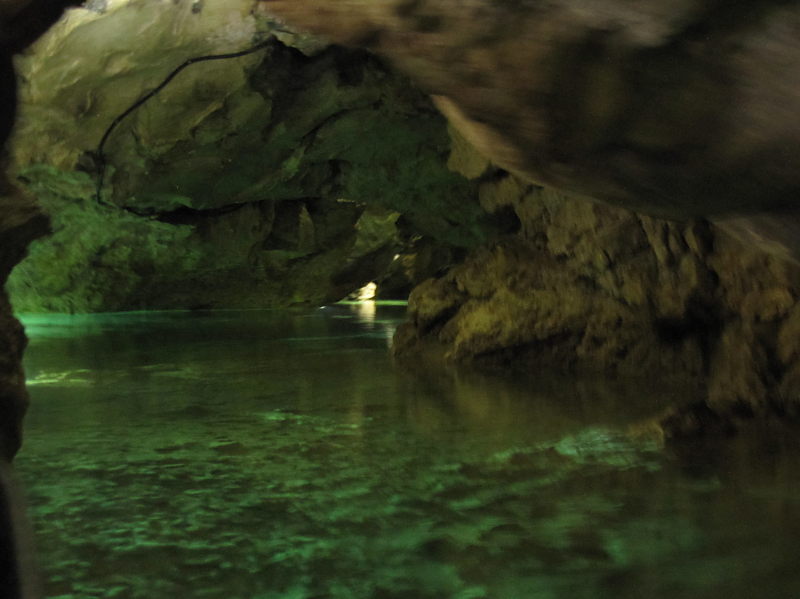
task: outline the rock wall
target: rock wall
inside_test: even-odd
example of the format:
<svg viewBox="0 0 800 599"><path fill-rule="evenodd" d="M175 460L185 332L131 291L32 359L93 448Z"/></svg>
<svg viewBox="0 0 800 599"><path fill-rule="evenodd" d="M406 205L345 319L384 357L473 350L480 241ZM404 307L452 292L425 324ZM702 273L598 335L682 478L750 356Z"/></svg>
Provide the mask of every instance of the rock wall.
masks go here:
<svg viewBox="0 0 800 599"><path fill-rule="evenodd" d="M511 207L520 220L520 231L471 253L463 264L416 287L409 300L409 321L396 332L395 353L402 359L438 354L452 363L529 372L587 372L656 381L660 384L696 382L699 390L693 401L676 401L676 410L664 415L661 425L667 435L691 434L714 423L722 426L754 414L796 413L800 396L800 310L796 304L800 291L800 266L744 244L704 221L670 222L575 198L522 181L500 170L482 181L480 192L482 204L491 212Z"/></svg>
<svg viewBox="0 0 800 599"><path fill-rule="evenodd" d="M21 441L21 423L27 404L27 399L21 362L26 340L21 324L13 317L10 305L3 288L0 292L0 460L9 459L16 453ZM28 244L34 239L48 233L48 220L38 208L32 198L11 185L0 175L0 268L0 285L4 283L10 271L23 257Z"/></svg>
<svg viewBox="0 0 800 599"><path fill-rule="evenodd" d="M170 212L151 219L94 202L94 183L85 173L60 171L40 165L22 172L26 184L52 216L53 235L32 244L30 255L11 274L7 287L17 311L89 312L154 308L176 309L265 307L307 303L317 305L338 299L382 273L401 245L395 225L397 214L347 203L313 199L281 202L278 206L269 201L253 202L218 210Z"/></svg>
<svg viewBox="0 0 800 599"><path fill-rule="evenodd" d="M397 254L414 254L409 241L423 235L448 248L475 246L497 227L478 205L476 185L446 167L449 142L445 122L422 93L366 52L334 47L276 31L270 21L253 14L251 0L203 5L151 1L111 4L101 11L75 9L18 62L23 83L20 119L13 145L14 168L19 181L35 193L53 217L54 236L32 246L30 258L12 275L9 288L19 311L88 311L194 307L267 307L333 301L382 275ZM97 145L112 120L187 59L250 48L258 40L267 40L261 51L234 59L199 62L182 71L169 85L121 123L108 139L106 183L98 199L92 186L99 176ZM86 58L103 47L100 61Z"/></svg>
<svg viewBox="0 0 800 599"><path fill-rule="evenodd" d="M26 339L21 325L13 316L5 291L5 282L11 270L24 256L30 242L48 232L48 220L33 198L14 185L5 175L6 158L5 145L16 116L17 88L12 62L13 55L23 50L59 18L64 7L75 2L68 0L33 0L27 1L6 2L0 8L0 238L0 327L0 461L10 460L19 448L21 441L21 425L28 399L25 389L21 361ZM10 580L4 568L0 573L3 580ZM0 463L0 471L4 469Z"/></svg>
<svg viewBox="0 0 800 599"><path fill-rule="evenodd" d="M338 42L373 49L438 97L438 105L478 148L502 167L536 183L666 218L744 215L767 210L792 213L735 226L752 239L762 239L800 258L797 200L800 183L800 123L794 116L800 108L800 37L800 7L792 2L741 2L734 5L708 0L602 0L498 1L422 0L261 0L266 9L292 23Z"/></svg>
<svg viewBox="0 0 800 599"><path fill-rule="evenodd" d="M20 447L22 440L22 423L28 402L22 363L22 355L27 341L22 326L14 316L5 291L6 280L11 270L23 257L32 240L48 232L48 220L35 201L7 179L5 169L7 162L5 144L16 116L16 81L12 61L13 54L23 49L60 16L61 9L70 2L44 1L7 2L0 6L0 587L4 596L12 599L34 597L38 592L29 546L20 540L24 522L24 515L9 472L9 464Z"/></svg>
<svg viewBox="0 0 800 599"><path fill-rule="evenodd" d="M754 413L795 411L797 391L796 335L800 225L797 216L800 131L794 114L800 104L797 79L800 47L796 34L800 11L794 3L748 2L730 6L704 0L624 2L620 0L535 2L363 0L261 0L270 13L337 42L370 49L386 58L436 97L437 105L464 136L505 171L480 175L482 204L491 211L511 207L521 223L521 233L484 247L447 274L424 283L410 296L410 322L397 333L398 356L431 349L456 361L519 367L585 369L645 377L694 379L706 385L707 400L666 415L662 423L668 434L678 434ZM652 217L638 216L614 206L624 206ZM568 192L569 198L541 186Z"/></svg>

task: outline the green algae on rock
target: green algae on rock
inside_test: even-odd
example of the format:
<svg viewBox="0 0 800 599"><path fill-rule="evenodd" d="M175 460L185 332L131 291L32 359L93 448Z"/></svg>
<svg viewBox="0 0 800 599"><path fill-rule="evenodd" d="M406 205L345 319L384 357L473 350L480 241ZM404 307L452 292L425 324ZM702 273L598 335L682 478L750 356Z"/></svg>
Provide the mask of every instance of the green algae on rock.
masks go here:
<svg viewBox="0 0 800 599"><path fill-rule="evenodd" d="M388 247L393 255L396 233L390 216L349 203L300 202L275 205L269 202L246 204L228 211L171 212L156 219L94 203L94 183L85 173L60 171L48 166L29 167L21 176L52 216L52 236L32 245L29 257L11 273L7 287L19 312L88 312L155 308L191 308L281 306L297 303L323 303L346 295L351 289L376 277L393 256L387 254L381 263L375 259L379 251ZM306 206L316 211L312 216Z"/></svg>

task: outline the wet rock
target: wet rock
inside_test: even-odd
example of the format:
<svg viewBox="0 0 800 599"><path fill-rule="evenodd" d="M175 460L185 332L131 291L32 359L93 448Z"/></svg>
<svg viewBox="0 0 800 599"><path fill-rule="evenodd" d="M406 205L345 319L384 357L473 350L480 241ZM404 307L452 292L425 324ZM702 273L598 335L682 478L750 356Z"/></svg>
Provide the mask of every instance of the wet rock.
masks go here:
<svg viewBox="0 0 800 599"><path fill-rule="evenodd" d="M464 137L511 176L454 154L452 167L481 180L480 204L490 212L511 208L519 219L519 233L472 254L463 265L420 286L410 298L410 321L398 333L395 352L407 355L433 344L454 361L522 368L588 369L646 377L698 379L708 387L702 408L727 423L727 415L743 417L775 408L792 412L798 369L793 357L794 304L798 295L796 201L800 180L797 161L800 132L792 115L800 100L793 78L800 56L795 30L800 10L784 3L750 4L723 11L703 1L629 3L613 0L592 4L563 0L548 3L436 2L318 2L263 0L266 11L344 44L367 47L386 57L421 84ZM664 420L678 430L714 420L692 417L690 408ZM598 205L578 198L592 198L641 213Z"/></svg>
<svg viewBox="0 0 800 599"><path fill-rule="evenodd" d="M416 289L410 298L410 320L422 336L433 334L450 348L451 359L530 367L569 369L579 366L588 370L634 373L643 368L643 361L655 369L701 372L703 360L698 337L685 321L690 317L692 293L700 293L701 280L687 280L682 288L671 287L680 275L659 267L658 258L648 243L642 222L634 215L595 204L576 202L530 186L519 202L521 213L539 213L537 221L522 220L522 233L473 253L465 262L439 279L433 279ZM682 263L690 263L694 259L688 253ZM532 209L530 203L539 203L539 210ZM660 298L649 293L660 290ZM398 345L399 354L406 350Z"/></svg>
<svg viewBox="0 0 800 599"><path fill-rule="evenodd" d="M697 383L705 391L684 407L681 400L661 418L661 434L673 438L698 433L704 428L724 431L757 414L796 412L800 393L800 351L796 342L799 319L795 305L800 289L800 267L750 246L705 221L670 222L559 194L500 172L480 185L481 204L489 211L512 208L520 222L519 231L471 253L463 263L417 287L409 298L409 321L397 330L394 353L404 361L418 354L440 354L446 362L519 372L593 372L634 379Z"/></svg>

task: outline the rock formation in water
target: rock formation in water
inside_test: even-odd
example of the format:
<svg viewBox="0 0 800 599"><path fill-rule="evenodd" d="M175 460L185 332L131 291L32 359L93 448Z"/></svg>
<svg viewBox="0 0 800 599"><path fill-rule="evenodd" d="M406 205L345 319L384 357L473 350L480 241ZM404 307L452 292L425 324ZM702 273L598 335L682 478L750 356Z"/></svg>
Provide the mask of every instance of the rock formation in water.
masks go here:
<svg viewBox="0 0 800 599"><path fill-rule="evenodd" d="M437 98L437 105L475 146L506 170L482 182L481 201L490 210L511 206L521 221L521 233L479 250L445 276L425 282L411 294L411 320L397 335L396 352L407 355L433 345L456 361L500 363L514 368L581 368L663 379L676 377L707 382L709 402L668 416L664 422L675 432L690 432L718 415L795 410L798 394L796 351L798 268L781 258L798 255L793 211L800 182L800 130L794 117L800 98L794 78L800 70L800 44L796 35L800 12L794 4L751 2L731 6L693 0L678 3L557 0L553 2L458 2L417 0L308 2L303 0L262 0L269 12L340 43L367 47L385 56ZM540 184L647 213L647 218L620 209L566 197ZM704 221L667 222L650 216L687 219L710 215L721 223L717 228ZM727 236L726 230L749 242L747 247Z"/></svg>
<svg viewBox="0 0 800 599"><path fill-rule="evenodd" d="M0 459L10 459L19 448L21 419L27 404L27 396L21 362L26 340L21 324L13 317L10 305L3 288L0 292ZM10 271L24 257L25 249L32 240L47 233L47 219L35 205L33 199L7 183L0 177L0 261L0 283L4 283Z"/></svg>
<svg viewBox="0 0 800 599"><path fill-rule="evenodd" d="M694 434L711 425L726 428L754 415L797 413L800 396L800 310L795 302L800 292L800 268L793 263L748 246L704 220L671 222L636 214L625 209L573 198L496 170L480 183L480 202L489 212L512 209L520 220L520 230L471 253L465 261L442 276L429 279L411 292L408 321L397 332L393 351L404 360L445 358L448 362L515 372L582 372L676 385L695 384L692 394L676 400L676 408L660 418L664 433L674 436Z"/></svg>

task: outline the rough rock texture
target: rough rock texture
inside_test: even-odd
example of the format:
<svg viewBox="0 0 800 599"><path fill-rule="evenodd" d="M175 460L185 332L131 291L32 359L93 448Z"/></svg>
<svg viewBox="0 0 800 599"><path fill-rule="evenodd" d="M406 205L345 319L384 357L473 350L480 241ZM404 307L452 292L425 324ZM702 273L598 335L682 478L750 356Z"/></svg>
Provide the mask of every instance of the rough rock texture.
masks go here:
<svg viewBox="0 0 800 599"><path fill-rule="evenodd" d="M485 161L460 159L464 173L482 180L481 201L488 210L511 206L521 222L521 233L485 247L448 273L423 284L411 294L411 322L398 332L396 350L401 356L436 346L454 360L542 368L589 369L665 379L673 376L705 382L708 400L664 416L664 429L677 435L728 421L719 415L795 410L799 381L796 357L798 272L785 258L800 258L796 205L800 183L800 129L795 114L800 103L796 78L800 70L800 8L794 3L752 1L731 5L705 0L623 2L569 0L508 2L437 0L337 1L261 0L268 13L344 44L367 47L388 58L436 97L438 106L471 143L505 170L492 180ZM581 195L658 217L685 219L710 216L716 225L703 221L668 222L577 199ZM540 185L569 192L569 199Z"/></svg>
<svg viewBox="0 0 800 599"><path fill-rule="evenodd" d="M663 424L667 435L690 434L714 421L760 413L795 412L800 404L800 311L795 303L800 292L800 267L745 245L704 221L676 223L646 217L621 209L568 197L501 172L481 186L481 201L489 211L511 206L521 221L520 232L471 253L464 263L414 289L409 300L409 321L397 331L394 350L399 357L443 353L451 362L534 371L598 372L654 380L660 383L696 381L709 400L704 405L683 406L666 415Z"/></svg>
<svg viewBox="0 0 800 599"><path fill-rule="evenodd" d="M350 202L331 202L315 199L282 202L277 206L268 201L249 203L224 209L193 212L178 211L150 219L93 202L94 182L84 173L67 173L42 165L22 172L23 179L52 217L53 235L34 244L28 257L14 271L7 285L17 311L87 312L154 308L210 308L257 307L306 303L317 305L338 299L384 272L400 244L395 225L397 214L362 207Z"/></svg>
<svg viewBox="0 0 800 599"><path fill-rule="evenodd" d="M673 218L750 213L763 210L796 210L800 179L800 123L794 116L800 108L800 8L796 3L747 1L732 5L711 0L644 1L602 0L511 1L477 0L466 3L456 0L261 0L268 12L339 42L368 47L385 56L439 98L438 105L478 148L504 168L538 183L652 214ZM800 256L796 219L787 235L786 218L781 215L754 223L739 223L732 229L781 247L781 251Z"/></svg>
<svg viewBox="0 0 800 599"><path fill-rule="evenodd" d="M196 12L189 3L150 2L116 3L103 12L74 10L18 62L24 82L21 117L13 145L16 173L42 200L54 218L55 236L34 246L31 258L13 274L10 289L20 310L90 311L141 308L267 306L333 301L381 275L398 252L413 253L407 246L412 236L430 236L446 247L473 247L494 228L478 204L476 186L446 167L449 139L445 124L425 96L366 52L326 46L282 33L258 53L230 60L201 62L188 68L112 133L106 148L109 166L100 204L93 199L92 181L80 168L97 177L97 156L92 154L110 121L189 57L241 50L273 30L271 24L250 14L254 2L211 3ZM102 60L86 61L86 55L102 46Z"/></svg>
<svg viewBox="0 0 800 599"><path fill-rule="evenodd" d="M448 98L443 105L500 165L555 187L672 216L733 212L739 209L791 206L800 183L799 159L800 127L792 117L800 105L800 93L794 77L800 72L800 43L794 32L800 22L800 10L793 3L743 2L734 9L709 0L683 0L678 2L605 0L589 3L579 0L497 2L480 0L466 4L453 0L384 1L358 0L264 0L267 10L341 42L368 46L386 55L434 93Z"/></svg>

